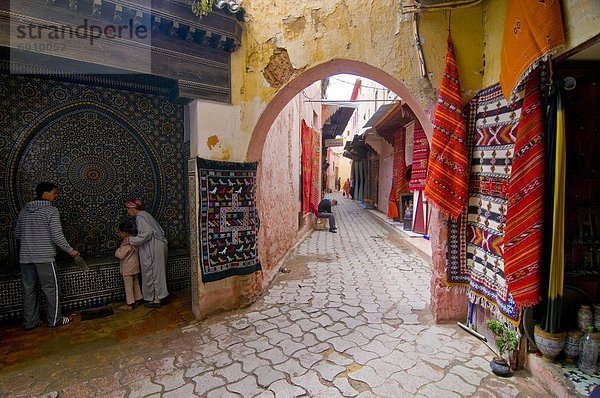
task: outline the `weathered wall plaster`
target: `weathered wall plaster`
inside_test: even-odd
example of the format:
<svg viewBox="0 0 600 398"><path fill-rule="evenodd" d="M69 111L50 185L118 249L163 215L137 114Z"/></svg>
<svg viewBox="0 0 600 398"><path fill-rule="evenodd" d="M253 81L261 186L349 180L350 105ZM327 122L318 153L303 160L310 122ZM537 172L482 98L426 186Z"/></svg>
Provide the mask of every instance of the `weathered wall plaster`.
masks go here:
<svg viewBox="0 0 600 398"><path fill-rule="evenodd" d="M189 121L191 136L191 157L197 156L208 159L227 161L243 161L246 149L242 144L238 144L238 139L240 128L240 108L236 106L205 101L195 100L186 107L189 112Z"/></svg>
<svg viewBox="0 0 600 398"><path fill-rule="evenodd" d="M484 43L483 14L482 4L472 7L443 12L427 12L419 15L419 28L426 67L433 86L437 91L439 87L445 66L446 46L449 25L456 56L456 60L460 78L463 102L467 103L481 87L483 74L483 61L482 56Z"/></svg>
<svg viewBox="0 0 600 398"><path fill-rule="evenodd" d="M241 138L248 143L265 108L273 100L287 102L290 97L280 98L275 96L280 90L293 86L295 93L312 82L307 81L295 82L296 78L313 68L333 60L345 60L358 61L375 68L395 79L403 85L405 94L413 100L410 105L423 115L436 99L436 93L429 79L420 76L417 52L414 45L415 32L411 17L400 15L397 2L373 2L367 4L362 0L346 0L290 2L286 0L254 0L245 4L247 19L244 34L244 46L233 55L232 70L234 77L239 71L244 77L232 82L234 88L240 88L232 94L233 103L241 105ZM453 11L452 16L453 33L461 74L464 78L463 88L467 94L481 88L482 55L483 50L481 6L474 9L462 9ZM426 13L421 22L425 56L434 81L440 80L446 49L446 34L440 34L440 26L447 26L444 13ZM468 26L475 30L475 34L461 31L460 26ZM338 70L331 73L354 72L337 64ZM424 126L431 124L423 119ZM263 130L269 127L259 126Z"/></svg>
<svg viewBox="0 0 600 398"><path fill-rule="evenodd" d="M566 45L563 52L576 47L588 40L600 34L600 2L597 0L563 0L563 19L565 27L566 37Z"/></svg>
<svg viewBox="0 0 600 398"><path fill-rule="evenodd" d="M300 191L301 159L301 147L300 132L302 120L315 129L320 130L321 103L306 103L304 95L297 95L281 112L270 129L265 142L259 169L257 203L261 224L259 235L259 253L263 270L267 271L274 267L298 239L301 226L299 222L299 214L301 210ZM304 90L304 94L310 98L320 98L320 81ZM317 126L311 126L314 121L318 122Z"/></svg>

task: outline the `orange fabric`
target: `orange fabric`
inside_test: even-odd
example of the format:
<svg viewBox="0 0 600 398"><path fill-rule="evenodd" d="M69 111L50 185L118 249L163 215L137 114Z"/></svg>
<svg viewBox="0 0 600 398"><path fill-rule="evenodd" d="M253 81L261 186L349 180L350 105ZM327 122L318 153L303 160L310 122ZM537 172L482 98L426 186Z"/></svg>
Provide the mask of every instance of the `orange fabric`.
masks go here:
<svg viewBox="0 0 600 398"><path fill-rule="evenodd" d="M560 0L508 0L504 29L502 48L500 82L504 97L508 100L515 87L528 73L535 62L554 51L558 47L565 43Z"/></svg>
<svg viewBox="0 0 600 398"><path fill-rule="evenodd" d="M388 214L387 214L389 218L395 219L399 218L399 213L397 203L397 196L394 188L392 185L391 191L389 197L388 210Z"/></svg>

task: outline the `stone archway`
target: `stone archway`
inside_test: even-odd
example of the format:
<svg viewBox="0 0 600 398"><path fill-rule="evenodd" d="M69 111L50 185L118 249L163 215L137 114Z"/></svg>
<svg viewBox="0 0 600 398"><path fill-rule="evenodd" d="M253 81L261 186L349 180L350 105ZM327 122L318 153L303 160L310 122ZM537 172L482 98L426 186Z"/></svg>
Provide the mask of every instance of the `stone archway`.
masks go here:
<svg viewBox="0 0 600 398"><path fill-rule="evenodd" d="M380 69L363 62L345 59L334 59L324 63L314 66L291 80L281 89L277 93L269 103L259 118L252 133L246 156L247 161L257 161L261 159L264 145L269 129L283 108L302 90L314 82L336 74L351 74L361 76L380 83L399 95L411 109L423 127L429 140L431 140L432 132L432 125L429 116L419 103L417 99L402 82Z"/></svg>

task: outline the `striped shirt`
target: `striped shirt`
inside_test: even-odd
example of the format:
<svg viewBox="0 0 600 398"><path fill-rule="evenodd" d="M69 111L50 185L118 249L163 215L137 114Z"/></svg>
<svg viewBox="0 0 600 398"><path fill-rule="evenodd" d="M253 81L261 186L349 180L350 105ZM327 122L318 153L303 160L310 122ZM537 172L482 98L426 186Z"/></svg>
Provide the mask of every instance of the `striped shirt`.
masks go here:
<svg viewBox="0 0 600 398"><path fill-rule="evenodd" d="M57 246L69 254L74 250L67 242L63 234L61 225L59 212L57 208L53 206L51 202L46 200L35 200L26 204L19 215L14 232L16 238L20 240L20 263L41 263L54 261Z"/></svg>

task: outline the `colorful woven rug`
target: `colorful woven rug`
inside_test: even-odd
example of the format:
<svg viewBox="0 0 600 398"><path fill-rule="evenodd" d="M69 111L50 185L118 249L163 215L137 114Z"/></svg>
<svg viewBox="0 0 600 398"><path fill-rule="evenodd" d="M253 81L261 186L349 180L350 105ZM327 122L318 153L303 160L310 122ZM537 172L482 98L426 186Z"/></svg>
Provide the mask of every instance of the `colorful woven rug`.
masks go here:
<svg viewBox="0 0 600 398"><path fill-rule="evenodd" d="M504 95L508 99L515 88L535 66L538 61L551 55L557 48L565 43L561 11L561 1L555 0L536 1L532 0L509 0L507 3L501 55L501 63L500 82Z"/></svg>
<svg viewBox="0 0 600 398"><path fill-rule="evenodd" d="M509 187L509 197L505 238L506 242L504 255L505 277L510 291L518 307L528 307L538 304L541 300L541 270L543 255L543 239L545 159L544 121L540 91L540 82L537 72L533 72L527 82L521 115L517 130L514 157Z"/></svg>
<svg viewBox="0 0 600 398"><path fill-rule="evenodd" d="M476 104L476 119L474 124L473 147L471 163L470 190L466 232L467 246L466 256L467 266L470 270L470 288L469 297L472 302L483 306L506 318L516 326L520 321L520 313L508 288L504 274L504 238L508 200L508 183L510 178L516 129L520 116L524 90L521 86L507 103L498 84L479 92L476 99L472 104Z"/></svg>
<svg viewBox="0 0 600 398"><path fill-rule="evenodd" d="M220 162L197 158L198 172L200 212L198 221L200 242L200 265L203 283L215 281L234 275L247 275L262 269L258 260L257 247L258 217L255 206L255 192L257 163L240 163Z"/></svg>
<svg viewBox="0 0 600 398"><path fill-rule="evenodd" d="M319 132L314 129L311 129L312 140L311 155L311 175L310 198L310 209L315 215L318 211L318 205L321 199L320 191L321 161L321 136Z"/></svg>
<svg viewBox="0 0 600 398"><path fill-rule="evenodd" d="M303 119L302 121L301 132L302 158L301 157L302 165L302 211L304 215L310 212L311 181L312 175L312 165L311 161L312 157L312 134L311 130Z"/></svg>
<svg viewBox="0 0 600 398"><path fill-rule="evenodd" d="M396 198L399 198L401 193L406 193L408 188L405 173L406 175L406 166L404 149L405 137L404 129L399 129L394 135L393 176L393 186L396 191Z"/></svg>
<svg viewBox="0 0 600 398"><path fill-rule="evenodd" d="M470 282L470 272L466 262L466 242L467 208L465 208L456 220L448 219L448 245L445 286L459 286L468 287ZM467 145L469 156L469 160L472 153L472 144L477 118L477 97L474 97L465 108L466 112L467 132Z"/></svg>
<svg viewBox="0 0 600 398"><path fill-rule="evenodd" d="M416 124L414 130L414 138L413 157L411 178L409 186L409 191L420 191L424 190L426 181L428 163L429 153L429 146L427 138L423 129L420 124Z"/></svg>
<svg viewBox="0 0 600 398"><path fill-rule="evenodd" d="M468 151L466 141L467 136L465 123L462 110L462 104L459 79L451 37L448 35L446 65L439 92L439 96L434 116L433 127L433 133L428 175L425 190L426 196L444 212L449 214L451 218L456 219L465 207L468 199L468 180L469 176L468 163Z"/></svg>

